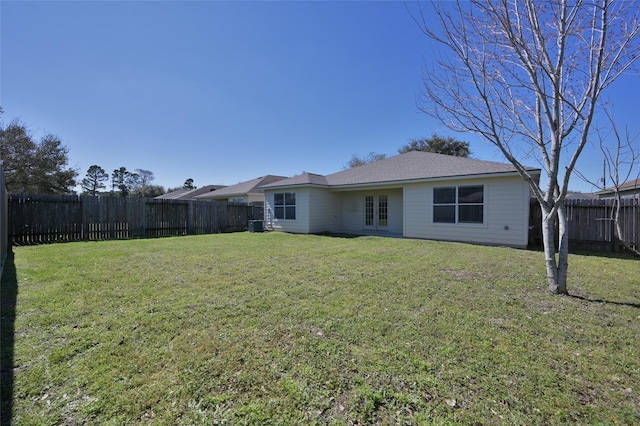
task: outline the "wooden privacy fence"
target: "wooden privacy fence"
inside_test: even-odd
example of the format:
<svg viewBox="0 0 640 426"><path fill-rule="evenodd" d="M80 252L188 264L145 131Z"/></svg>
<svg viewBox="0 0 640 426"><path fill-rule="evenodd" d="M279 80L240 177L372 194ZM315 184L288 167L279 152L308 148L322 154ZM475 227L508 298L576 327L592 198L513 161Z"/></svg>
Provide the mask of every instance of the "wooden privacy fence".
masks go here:
<svg viewBox="0 0 640 426"><path fill-rule="evenodd" d="M613 219L614 199L574 199L565 201L568 219L568 229L569 245L571 249L598 251L620 251L620 242L615 239L615 224ZM622 199L620 218L623 239L635 249L640 248L640 199L636 198ZM542 215L538 202L532 199L530 213L530 227L532 231L530 235L530 245L534 247L541 246L542 239L541 226Z"/></svg>
<svg viewBox="0 0 640 426"><path fill-rule="evenodd" d="M13 244L22 245L70 241L118 239L205 234L242 231L247 229L248 220L261 219L261 209L241 204L209 201L144 199L105 196L49 195L10 195L8 201L8 229L9 237Z"/></svg>
<svg viewBox="0 0 640 426"><path fill-rule="evenodd" d="M6 190L4 169L0 160L0 276L1 278L5 259L10 248L8 244L9 239L8 234L8 195Z"/></svg>

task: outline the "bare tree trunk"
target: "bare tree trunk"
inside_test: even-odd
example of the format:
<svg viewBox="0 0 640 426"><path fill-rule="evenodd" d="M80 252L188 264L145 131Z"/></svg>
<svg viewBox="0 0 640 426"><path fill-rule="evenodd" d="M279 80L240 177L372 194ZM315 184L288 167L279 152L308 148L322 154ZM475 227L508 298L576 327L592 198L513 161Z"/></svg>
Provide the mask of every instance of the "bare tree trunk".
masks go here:
<svg viewBox="0 0 640 426"><path fill-rule="evenodd" d="M583 150L587 144L596 114L601 105L600 96L617 78L634 68L636 62L640 62L638 10L635 2L549 0L544 2L512 0L458 0L457 2L433 1L433 12L440 25L433 25L431 16L421 12L417 21L424 33L443 50L443 55L434 55L432 65L424 71L423 96L427 102L420 108L452 130L477 135L496 146L529 184L543 211L542 229L549 285L552 294L566 294L568 259L567 216L562 204L567 193L571 175ZM538 159L546 172L546 192L535 170L527 167L516 158L518 152ZM557 218L560 228L558 258L555 251L554 227Z"/></svg>
<svg viewBox="0 0 640 426"><path fill-rule="evenodd" d="M614 205L614 222L615 226L614 230L616 243L620 242L626 250L640 257L640 251L635 249L624 239L624 235L621 223L620 222L620 214L622 202L621 196L616 187L616 194Z"/></svg>
<svg viewBox="0 0 640 426"><path fill-rule="evenodd" d="M567 294L568 251L568 238L566 222L567 222L566 211L564 207L558 208L555 215L551 214L553 210L541 205L542 211L542 232L549 290L554 294ZM555 221L557 217L559 225L559 254L556 259L555 240Z"/></svg>
<svg viewBox="0 0 640 426"><path fill-rule="evenodd" d="M555 219L551 214L551 210L541 205L542 213L542 229L543 245L545 256L547 275L550 290L554 293L556 293L555 289L558 287L558 279L556 258L555 254L554 233L554 225Z"/></svg>
<svg viewBox="0 0 640 426"><path fill-rule="evenodd" d="M567 287L568 260L569 256L568 222L566 207L562 204L558 206L559 241L558 256L558 287L549 289L555 294L568 294Z"/></svg>

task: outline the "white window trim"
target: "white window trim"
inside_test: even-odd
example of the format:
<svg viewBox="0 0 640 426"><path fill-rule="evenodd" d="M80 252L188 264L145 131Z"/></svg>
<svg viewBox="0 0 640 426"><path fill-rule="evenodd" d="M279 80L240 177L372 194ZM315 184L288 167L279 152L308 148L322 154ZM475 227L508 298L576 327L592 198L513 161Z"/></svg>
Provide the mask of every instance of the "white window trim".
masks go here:
<svg viewBox="0 0 640 426"><path fill-rule="evenodd" d="M296 191L285 191L281 192L274 192L273 197L273 214L274 220L279 221L293 221L297 220L298 216L297 205L298 197ZM286 204L286 193L293 193L295 200L295 204L291 205L292 204ZM287 218L286 213L287 207L294 207L295 215L295 219ZM278 218L276 214L276 210L279 206L283 208L284 218ZM282 194L283 198L283 203L285 204L280 205L275 203L276 195Z"/></svg>
<svg viewBox="0 0 640 426"><path fill-rule="evenodd" d="M487 196L488 192L486 183L468 183L466 184L457 184L437 186L433 186L431 192L432 199L431 212L431 224L435 226L444 227L452 227L459 228L463 227L476 228L484 228L488 227L487 208L488 200ZM458 187L470 187L472 186L483 186L483 222L479 223L459 222L459 209L460 203L458 203ZM455 222L435 222L434 207L437 206L448 206L454 205L455 211L454 210L455 217ZM447 204L435 203L434 191L438 188L453 188L456 190L456 198L454 204ZM478 205L481 203L476 203L474 204L462 204L465 205Z"/></svg>

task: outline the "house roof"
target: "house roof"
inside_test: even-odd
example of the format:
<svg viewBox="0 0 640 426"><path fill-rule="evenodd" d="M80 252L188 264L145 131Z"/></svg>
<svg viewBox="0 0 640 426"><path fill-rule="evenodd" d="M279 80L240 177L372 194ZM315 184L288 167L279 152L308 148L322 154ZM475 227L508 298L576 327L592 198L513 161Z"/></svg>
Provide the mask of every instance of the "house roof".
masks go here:
<svg viewBox="0 0 640 426"><path fill-rule="evenodd" d="M263 186L266 187L275 186L279 186L280 182L286 182L286 185L290 186L293 185L310 185L329 186L329 184L326 176L310 173L305 172L305 173L268 185Z"/></svg>
<svg viewBox="0 0 640 426"><path fill-rule="evenodd" d="M174 191L172 191L153 198L158 199L179 199L184 195L192 191L193 190L187 189L179 189Z"/></svg>
<svg viewBox="0 0 640 426"><path fill-rule="evenodd" d="M639 179L628 181L619 186L622 191L623 190L627 190L640 189L640 177Z"/></svg>
<svg viewBox="0 0 640 426"><path fill-rule="evenodd" d="M288 186L297 186L316 185L334 187L339 187L425 180L440 178L495 174L514 174L518 172L513 165L509 164L473 159L419 151L411 151L406 153L335 173L324 176L307 173L294 177L263 186L264 189ZM539 174L540 169L536 168L526 167L526 169L534 174Z"/></svg>
<svg viewBox="0 0 640 426"><path fill-rule="evenodd" d="M197 196L201 194L207 194L214 191L218 190L225 187L222 185L207 185L200 188L192 189L185 189L183 188L155 197L157 199L193 199Z"/></svg>
<svg viewBox="0 0 640 426"><path fill-rule="evenodd" d="M640 178L638 179L632 180L625 182L618 187L619 191L628 191L639 190L640 188ZM615 192L615 188L605 188L605 189L596 193L597 194L606 194L613 193Z"/></svg>
<svg viewBox="0 0 640 426"><path fill-rule="evenodd" d="M217 190L213 193L208 193L197 196L194 198L199 199L226 198L234 196L261 193L264 191L259 187L286 179L286 176L267 175L246 181Z"/></svg>
<svg viewBox="0 0 640 426"><path fill-rule="evenodd" d="M633 195L632 196L640 193L640 178L639 179L631 180L623 183L617 188L621 194ZM615 193L615 188L610 187L600 191L594 193L604 198L609 195L613 196Z"/></svg>
<svg viewBox="0 0 640 426"><path fill-rule="evenodd" d="M571 193L573 194L569 194L564 198L567 200L587 200L598 199L598 195L593 193Z"/></svg>

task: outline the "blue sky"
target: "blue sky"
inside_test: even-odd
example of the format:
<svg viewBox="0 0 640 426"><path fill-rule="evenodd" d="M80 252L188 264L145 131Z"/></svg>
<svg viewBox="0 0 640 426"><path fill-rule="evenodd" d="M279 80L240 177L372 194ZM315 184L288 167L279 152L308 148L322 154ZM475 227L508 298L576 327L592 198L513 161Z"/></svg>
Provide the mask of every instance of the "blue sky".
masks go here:
<svg viewBox="0 0 640 426"><path fill-rule="evenodd" d="M68 147L71 166L78 168L80 180L93 163L110 172L122 166L131 171L139 168L153 171L156 184L175 188L191 177L197 186L235 183L267 174L294 175L304 171L326 174L341 170L352 156L375 152L393 155L410 138L439 134L469 141L475 158L504 162L499 151L475 137L453 133L417 109L423 64L428 63L430 47L402 2L350 2L91 1L1 1L0 6L0 104L5 112L1 120L22 119L37 138L49 132L58 135ZM619 125L638 126L637 102L640 90L637 77L624 77L609 93ZM578 166L582 172L595 180L602 174L602 157L596 145L589 145ZM571 189L589 191L591 186L575 179Z"/></svg>

